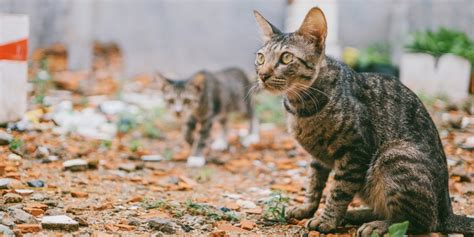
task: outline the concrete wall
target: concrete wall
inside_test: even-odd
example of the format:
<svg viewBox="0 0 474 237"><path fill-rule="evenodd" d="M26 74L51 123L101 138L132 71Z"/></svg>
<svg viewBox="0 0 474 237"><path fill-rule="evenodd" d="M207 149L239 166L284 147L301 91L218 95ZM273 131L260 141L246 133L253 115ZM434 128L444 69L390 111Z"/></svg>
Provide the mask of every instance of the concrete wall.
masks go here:
<svg viewBox="0 0 474 237"><path fill-rule="evenodd" d="M31 48L42 47L55 42L66 42L71 54L70 66L74 69L88 68L90 61L90 45L93 40L118 42L124 51L126 70L128 75L156 70L160 70L167 74L183 77L203 68L214 70L229 66L241 66L251 74L253 70L254 53L261 44L258 30L252 11L257 8L279 27L283 26L286 9L286 0L241 0L237 1L227 0L206 0L202 1L184 0L0 0L0 12L30 14L31 24Z"/></svg>
<svg viewBox="0 0 474 237"><path fill-rule="evenodd" d="M253 73L253 54L260 44L259 33L252 14L252 9L258 9L279 28L283 29L287 11L287 0L0 0L0 12L29 14L31 21L30 42L32 47L43 47L55 42L65 42L69 47L71 54L70 64L73 69L88 68L90 61L90 45L93 40L117 41L124 49L127 75L160 69L166 73L184 76L202 68L215 69L236 65L245 68L248 72ZM315 5L337 3L337 20L338 37L332 41L342 47L348 46L365 47L375 42L387 41L393 45L396 62L403 50L402 46L407 42L409 33L416 30L433 29L443 26L464 31L474 38L474 0L301 0Z"/></svg>

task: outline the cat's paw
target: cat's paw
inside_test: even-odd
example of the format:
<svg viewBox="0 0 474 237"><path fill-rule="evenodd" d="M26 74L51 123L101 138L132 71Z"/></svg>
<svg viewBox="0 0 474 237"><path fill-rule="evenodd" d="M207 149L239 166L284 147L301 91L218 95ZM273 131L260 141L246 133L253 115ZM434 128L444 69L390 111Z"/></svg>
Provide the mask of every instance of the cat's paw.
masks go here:
<svg viewBox="0 0 474 237"><path fill-rule="evenodd" d="M357 232L357 236L360 237L370 237L372 233L376 233L380 236L383 236L386 232L387 234L390 225L391 224L386 221L375 221L367 223L366 223L359 228Z"/></svg>
<svg viewBox="0 0 474 237"><path fill-rule="evenodd" d="M317 209L318 208L311 204L301 204L303 205L289 207L286 212L285 215L287 219L291 219L292 218L300 220L303 219L313 217L314 214Z"/></svg>
<svg viewBox="0 0 474 237"><path fill-rule="evenodd" d="M259 134L251 134L244 137L241 142L244 147L248 147L253 144L256 144L260 142L260 138Z"/></svg>
<svg viewBox="0 0 474 237"><path fill-rule="evenodd" d="M191 156L187 158L187 166L190 167L201 167L205 165L206 161L205 157L201 156Z"/></svg>
<svg viewBox="0 0 474 237"><path fill-rule="evenodd" d="M222 138L217 138L211 145L211 149L214 150L219 151L223 151L227 149L228 148L228 144L227 140L226 140Z"/></svg>
<svg viewBox="0 0 474 237"><path fill-rule="evenodd" d="M337 227L337 221L332 219L324 219L320 217L315 217L311 219L310 218L306 224L307 229L312 230L316 230L323 233L328 233L335 230Z"/></svg>

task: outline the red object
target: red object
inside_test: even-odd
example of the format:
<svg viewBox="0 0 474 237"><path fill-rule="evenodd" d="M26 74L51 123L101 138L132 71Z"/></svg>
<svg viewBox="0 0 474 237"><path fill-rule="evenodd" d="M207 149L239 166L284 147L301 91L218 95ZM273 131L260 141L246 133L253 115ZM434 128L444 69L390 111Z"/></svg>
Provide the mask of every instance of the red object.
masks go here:
<svg viewBox="0 0 474 237"><path fill-rule="evenodd" d="M27 60L28 52L28 41L27 39L23 39L21 40L12 42L5 44L0 44L0 60L10 60L21 61L25 61Z"/></svg>

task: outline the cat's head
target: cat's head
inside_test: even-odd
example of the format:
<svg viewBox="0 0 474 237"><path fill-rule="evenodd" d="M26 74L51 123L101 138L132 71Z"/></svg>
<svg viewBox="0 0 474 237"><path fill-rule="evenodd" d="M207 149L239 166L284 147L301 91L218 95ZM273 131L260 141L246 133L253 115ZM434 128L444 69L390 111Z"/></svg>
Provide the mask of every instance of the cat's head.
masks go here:
<svg viewBox="0 0 474 237"><path fill-rule="evenodd" d="M168 78L158 73L154 76L160 81L161 88L166 106L175 116L179 118L188 116L199 106L199 102L204 89L204 85L205 75L202 73L198 73L187 79L183 79L177 80Z"/></svg>
<svg viewBox="0 0 474 237"><path fill-rule="evenodd" d="M325 17L320 8L315 7L309 11L299 29L292 33L283 33L268 21L258 12L254 11L255 16L262 33L262 38L265 44L257 51L255 62L257 74L259 79L258 83L260 87L276 93L291 93L292 90L300 90L312 84L317 78L321 65L324 61L325 41L327 33L327 25Z"/></svg>

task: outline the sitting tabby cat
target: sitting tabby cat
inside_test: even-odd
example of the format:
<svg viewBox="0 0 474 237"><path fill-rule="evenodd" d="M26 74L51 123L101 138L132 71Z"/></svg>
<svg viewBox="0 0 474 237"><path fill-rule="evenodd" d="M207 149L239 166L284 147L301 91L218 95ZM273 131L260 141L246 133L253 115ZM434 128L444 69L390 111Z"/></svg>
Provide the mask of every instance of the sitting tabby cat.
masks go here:
<svg viewBox="0 0 474 237"><path fill-rule="evenodd" d="M288 209L287 217L300 219L314 217L307 222L307 228L327 232L333 231L344 221L354 221L367 222L358 229L358 236L369 236L373 232L384 235L391 224L409 220L409 233L424 233L434 231L474 234L474 219L453 214L448 189L448 172L446 159L437 130L428 113L416 95L393 77L369 73L357 73L345 65L325 56L325 41L327 30L325 16L319 8L313 8L308 13L299 29L293 33L282 33L255 11L256 19L263 33L264 45L256 54L256 68L259 78L259 87L283 95L283 105L287 113L289 131L312 157L305 204ZM312 217L317 210L330 170L334 171L334 182L321 216ZM347 211L348 205L357 193L371 209L364 212Z"/></svg>
<svg viewBox="0 0 474 237"><path fill-rule="evenodd" d="M246 97L250 88L250 82L248 78L242 70L234 68L224 70L214 73L203 71L197 73L189 79L183 80L173 80L166 78L159 74L158 77L163 83L162 90L168 108L173 111L177 117L184 117L186 121L184 132L185 139L192 147L191 155L187 161L188 166L203 166L205 162L203 151L212 128L213 122L217 120L222 126L221 134L218 139L213 142L211 148L215 150L223 150L227 149L227 120L230 112L242 112L250 121L250 127L249 131L250 135L243 140L243 144L246 146L259 141L258 128L258 123L251 100ZM198 138L195 142L194 133L198 123L200 125Z"/></svg>

